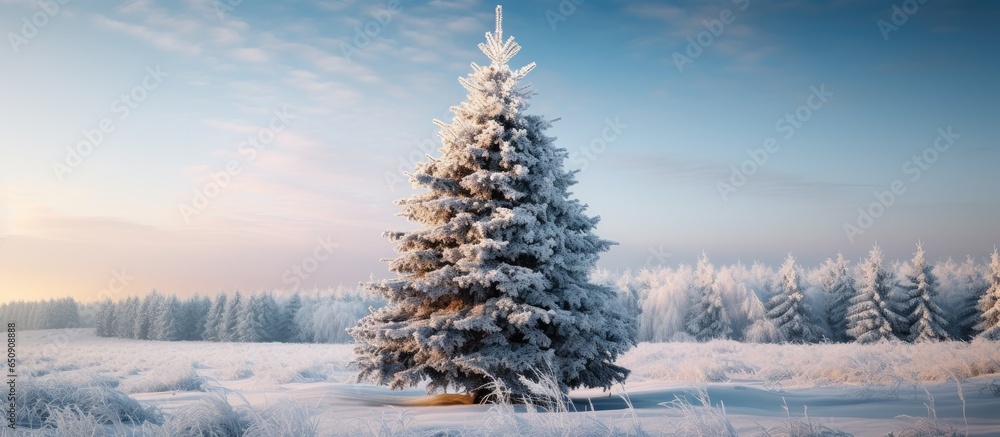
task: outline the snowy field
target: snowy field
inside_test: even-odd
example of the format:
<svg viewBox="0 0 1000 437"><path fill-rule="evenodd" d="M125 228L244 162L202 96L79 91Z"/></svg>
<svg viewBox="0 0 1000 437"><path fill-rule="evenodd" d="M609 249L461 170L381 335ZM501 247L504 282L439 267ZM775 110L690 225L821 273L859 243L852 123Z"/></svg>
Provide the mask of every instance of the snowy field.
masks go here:
<svg viewBox="0 0 1000 437"><path fill-rule="evenodd" d="M571 391L573 403L560 407L568 411L542 412L520 405L406 406L426 393L420 388L395 392L383 387L352 384L352 345L294 344L256 344L142 341L95 337L92 329L21 331L18 336L18 435L208 435L215 430L220 435L844 435L837 432L859 435L1000 435L1000 342L905 344L762 345L722 341L703 343L642 343L618 361L633 371L626 384L607 393L596 390Z"/></svg>

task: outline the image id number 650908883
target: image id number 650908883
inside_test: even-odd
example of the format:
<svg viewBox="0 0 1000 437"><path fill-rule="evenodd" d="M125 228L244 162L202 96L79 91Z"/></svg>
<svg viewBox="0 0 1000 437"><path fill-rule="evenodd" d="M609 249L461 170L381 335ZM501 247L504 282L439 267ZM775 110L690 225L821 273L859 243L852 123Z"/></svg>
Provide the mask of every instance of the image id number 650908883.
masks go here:
<svg viewBox="0 0 1000 437"><path fill-rule="evenodd" d="M8 356L7 363L9 392L7 398L8 403L7 407L7 416L8 428L15 429L16 425L16 352L15 348L16 344L16 330L15 323L8 323Z"/></svg>

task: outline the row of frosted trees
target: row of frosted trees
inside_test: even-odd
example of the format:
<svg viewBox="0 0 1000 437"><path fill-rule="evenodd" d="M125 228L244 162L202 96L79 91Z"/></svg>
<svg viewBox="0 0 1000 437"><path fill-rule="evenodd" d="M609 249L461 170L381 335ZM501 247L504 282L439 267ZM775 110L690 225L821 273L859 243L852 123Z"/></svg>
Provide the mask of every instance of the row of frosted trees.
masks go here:
<svg viewBox="0 0 1000 437"><path fill-rule="evenodd" d="M614 276L603 270L595 273L594 281L619 289L622 302L639 321L639 341L701 341L718 338L752 342L871 342L887 339L914 341L984 338L1000 339L1000 255L995 252L985 266L970 258L960 263L950 259L931 265L920 246L912 260L905 262L886 262L878 247L855 266L840 255L813 269L803 269L790 256L776 272L763 264L714 266L705 255L695 266L662 267ZM345 331L368 313L368 307L383 307L384 301L357 290L338 289L276 297L272 294L219 293L215 298L193 297L185 300L155 292L140 297L82 305L69 298L30 302L18 301L0 304L0 320L17 322L19 329L52 329L94 326L98 336L156 340L265 341L340 343L353 341Z"/></svg>
<svg viewBox="0 0 1000 437"><path fill-rule="evenodd" d="M784 342L805 343L826 341L871 343L882 340L917 342L957 339L969 340L977 336L1000 341L1000 254L995 250L988 265L980 265L970 258L961 264L949 260L931 266L926 260L922 245L918 245L913 259L907 262L887 263L877 245L855 268L841 255L812 270L804 271L790 255L776 272L761 264L715 267L704 254L695 267L686 266L629 272L617 279L603 271L596 274L594 280L619 288L623 301L639 319L639 341L705 340L724 338L753 342Z"/></svg>
<svg viewBox="0 0 1000 437"><path fill-rule="evenodd" d="M143 297L131 296L118 302L107 299L100 304L94 317L95 331L97 336L166 341L197 340L227 342L291 342L336 343L350 341L346 331L368 312L369 306L380 306L385 303L358 291L341 290L304 295L297 293L279 299L272 293L245 294L238 291L232 294L220 293L213 298L196 296L183 300L171 295L165 295L154 291Z"/></svg>
<svg viewBox="0 0 1000 437"><path fill-rule="evenodd" d="M48 329L76 328L81 326L81 320L77 303L71 298L62 298L39 301L16 301L0 304L0 320L6 323L14 322L17 329L25 330Z"/></svg>

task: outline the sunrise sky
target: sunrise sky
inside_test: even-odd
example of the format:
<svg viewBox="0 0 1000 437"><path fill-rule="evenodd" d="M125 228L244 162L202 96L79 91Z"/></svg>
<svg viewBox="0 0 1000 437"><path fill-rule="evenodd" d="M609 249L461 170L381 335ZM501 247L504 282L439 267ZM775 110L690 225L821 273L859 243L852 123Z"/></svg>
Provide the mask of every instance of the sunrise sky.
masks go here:
<svg viewBox="0 0 1000 437"><path fill-rule="evenodd" d="M142 294L153 288L175 294L346 285L390 275L379 259L393 254L381 232L408 227L391 201L414 193L400 175L426 152L437 153L434 119L451 120L447 110L466 96L456 78L468 74L470 62L488 62L476 46L494 25L494 3L466 0L384 2L207 0L111 2L0 0L0 147L0 300L70 295L86 302L104 295ZM790 252L810 266L840 251L856 260L877 240L890 258L907 258L922 239L930 259L982 257L1000 242L1000 187L999 56L1000 4L984 1L916 2L868 1L698 1L659 2L550 0L504 4L504 30L524 47L511 64L539 63L527 79L538 93L529 111L560 119L549 133L570 153L569 167L582 169L574 194L602 218L597 234L620 243L600 263L612 270L692 261L703 249L718 263L761 261L774 264ZM901 189L870 223L859 224L858 207L867 208L898 179ZM778 147L758 166L747 151ZM844 231L847 222L862 233Z"/></svg>

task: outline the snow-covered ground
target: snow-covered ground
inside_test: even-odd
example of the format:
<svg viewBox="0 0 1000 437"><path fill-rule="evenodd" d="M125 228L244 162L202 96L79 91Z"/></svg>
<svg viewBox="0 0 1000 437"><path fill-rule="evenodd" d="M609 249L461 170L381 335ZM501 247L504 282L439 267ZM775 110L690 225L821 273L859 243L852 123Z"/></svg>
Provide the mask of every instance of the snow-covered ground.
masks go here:
<svg viewBox="0 0 1000 437"><path fill-rule="evenodd" d="M61 426L33 433L77 435L95 430L112 434L169 435L229 429L232 436L241 430L249 435L605 435L688 435L702 432L708 435L821 435L820 431L837 431L859 435L939 435L941 430L972 435L1000 435L1000 342L909 344L760 345L723 341L704 343L642 343L618 361L633 371L626 384L611 391L581 390L572 392L568 412L535 412L522 405L409 407L405 402L426 395L422 388L397 391L365 384L352 384L352 345L210 343L141 341L95 337L91 329L19 332L17 345L20 421Z"/></svg>

